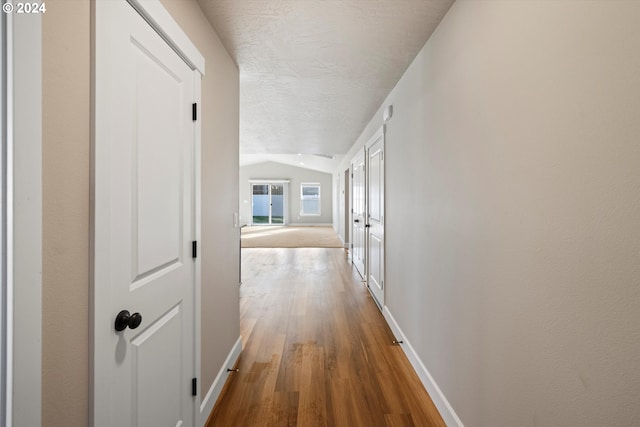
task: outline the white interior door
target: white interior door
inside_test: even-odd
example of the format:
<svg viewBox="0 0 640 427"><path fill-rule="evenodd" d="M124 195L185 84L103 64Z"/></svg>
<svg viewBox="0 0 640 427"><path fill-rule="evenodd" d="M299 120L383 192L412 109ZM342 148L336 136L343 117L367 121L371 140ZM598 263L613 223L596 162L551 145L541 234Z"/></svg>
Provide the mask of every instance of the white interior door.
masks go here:
<svg viewBox="0 0 640 427"><path fill-rule="evenodd" d="M195 141L196 129L192 116L192 104L196 98L196 74L126 1L96 1L96 18L94 181L94 323L92 423L96 426L194 426L195 409L191 380L195 375L195 262L192 256L192 241L195 237ZM115 318L123 310L141 314L141 324L136 328L132 319L120 333L115 330Z"/></svg>
<svg viewBox="0 0 640 427"><path fill-rule="evenodd" d="M354 157L351 164L352 178L351 184L352 204L352 261L363 278L367 278L365 269L366 261L366 231L365 227L366 223L366 198L365 183L366 179L365 170L365 154L363 149Z"/></svg>
<svg viewBox="0 0 640 427"><path fill-rule="evenodd" d="M382 128L367 146L367 196L368 218L367 227L368 233L367 240L367 286L381 309L384 305L384 135Z"/></svg>

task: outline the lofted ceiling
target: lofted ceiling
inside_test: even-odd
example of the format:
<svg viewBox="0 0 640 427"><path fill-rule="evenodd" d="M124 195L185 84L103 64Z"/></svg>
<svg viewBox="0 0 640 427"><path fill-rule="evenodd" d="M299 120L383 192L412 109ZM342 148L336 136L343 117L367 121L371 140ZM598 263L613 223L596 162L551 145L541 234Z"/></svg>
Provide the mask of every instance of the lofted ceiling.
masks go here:
<svg viewBox="0 0 640 427"><path fill-rule="evenodd" d="M198 0L202 9L240 70L240 154L254 160L262 155L288 155L294 162L297 155L339 155L347 152L448 10L454 0Z"/></svg>

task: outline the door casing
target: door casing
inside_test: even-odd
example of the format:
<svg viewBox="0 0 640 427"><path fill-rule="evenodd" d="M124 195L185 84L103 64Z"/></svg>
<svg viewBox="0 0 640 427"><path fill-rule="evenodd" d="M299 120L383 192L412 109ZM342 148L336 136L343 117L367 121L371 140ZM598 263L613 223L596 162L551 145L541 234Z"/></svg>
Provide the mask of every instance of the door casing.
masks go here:
<svg viewBox="0 0 640 427"><path fill-rule="evenodd" d="M1 100L2 166L1 184L4 199L1 214L4 225L1 233L3 261L0 270L3 282L1 315L0 398L0 425L28 426L41 424L42 360L42 188L42 17L38 14L1 14L0 31L2 80Z"/></svg>

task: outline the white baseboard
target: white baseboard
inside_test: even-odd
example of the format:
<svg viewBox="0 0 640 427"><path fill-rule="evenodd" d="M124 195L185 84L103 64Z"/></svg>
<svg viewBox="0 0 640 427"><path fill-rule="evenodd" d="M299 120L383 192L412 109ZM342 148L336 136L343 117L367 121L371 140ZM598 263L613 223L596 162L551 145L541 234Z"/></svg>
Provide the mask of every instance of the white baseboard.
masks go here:
<svg viewBox="0 0 640 427"><path fill-rule="evenodd" d="M454 427L464 427L462 422L429 372L415 351L390 312L387 306L385 306L383 312L385 318L397 340L402 341L401 347L413 367L418 375L447 426Z"/></svg>
<svg viewBox="0 0 640 427"><path fill-rule="evenodd" d="M338 236L343 246L343 248L348 249L349 249L349 247L348 242L345 242L343 237L342 236L338 234Z"/></svg>
<svg viewBox="0 0 640 427"><path fill-rule="evenodd" d="M297 226L299 227L304 226L308 226L312 227L317 226L324 226L322 227L329 226L333 227L332 223L289 223L285 225L292 226Z"/></svg>
<svg viewBox="0 0 640 427"><path fill-rule="evenodd" d="M200 407L199 421L198 425L203 427L209 417L226 381L228 374L227 369L230 369L234 367L242 350L242 342L241 337L239 337L227 357L206 395L202 400Z"/></svg>

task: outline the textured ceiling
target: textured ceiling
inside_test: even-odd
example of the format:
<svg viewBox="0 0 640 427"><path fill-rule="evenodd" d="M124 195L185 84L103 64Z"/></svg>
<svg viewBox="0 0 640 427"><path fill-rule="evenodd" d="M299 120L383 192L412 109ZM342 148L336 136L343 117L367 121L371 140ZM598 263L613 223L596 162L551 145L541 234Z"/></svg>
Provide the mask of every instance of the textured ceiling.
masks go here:
<svg viewBox="0 0 640 427"><path fill-rule="evenodd" d="M346 153L452 4L452 0L198 0L205 14L240 69L240 154L342 154Z"/></svg>

